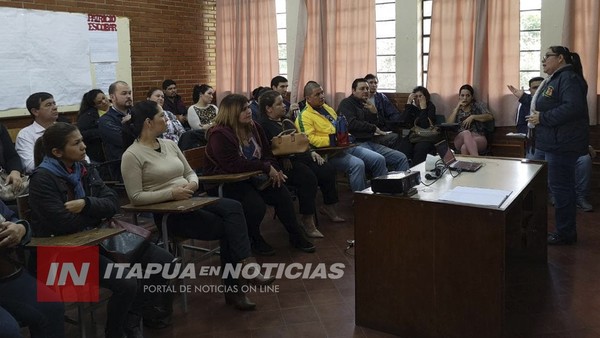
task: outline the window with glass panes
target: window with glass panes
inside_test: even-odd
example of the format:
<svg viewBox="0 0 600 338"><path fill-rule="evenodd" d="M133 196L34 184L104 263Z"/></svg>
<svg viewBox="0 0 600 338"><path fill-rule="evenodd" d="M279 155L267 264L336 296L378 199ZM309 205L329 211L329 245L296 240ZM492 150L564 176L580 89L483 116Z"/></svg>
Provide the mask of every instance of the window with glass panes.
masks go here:
<svg viewBox="0 0 600 338"><path fill-rule="evenodd" d="M541 38L541 0L521 0L520 3L520 86L526 89L529 88L529 80L533 77L540 76Z"/></svg>
<svg viewBox="0 0 600 338"><path fill-rule="evenodd" d="M422 24L421 35L422 33L421 42L421 82L423 86L427 85L428 64L429 56L430 38L431 32L431 28L432 6L433 0L423 0L421 8Z"/></svg>
<svg viewBox="0 0 600 338"><path fill-rule="evenodd" d="M378 90L383 91L396 91L396 8L395 1L391 0L376 0L375 4L376 20L376 58L377 76L379 81Z"/></svg>
<svg viewBox="0 0 600 338"><path fill-rule="evenodd" d="M276 0L276 16L277 26L278 48L279 70L279 74L283 76L287 76L288 71L287 62L287 44L286 29L287 25L286 16L286 0Z"/></svg>

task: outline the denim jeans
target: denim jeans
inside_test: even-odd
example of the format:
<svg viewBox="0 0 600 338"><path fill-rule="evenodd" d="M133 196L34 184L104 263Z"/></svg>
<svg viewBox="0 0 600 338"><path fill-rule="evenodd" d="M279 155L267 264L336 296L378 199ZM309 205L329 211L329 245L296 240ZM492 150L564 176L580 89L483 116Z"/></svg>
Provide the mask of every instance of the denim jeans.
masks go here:
<svg viewBox="0 0 600 338"><path fill-rule="evenodd" d="M10 337L15 325L17 326L17 333L16 337L20 337L16 320L28 326L32 338L47 337L64 337L64 307L63 303L57 302L37 302L37 288L43 288L48 292L52 292L40 283L26 271L22 270L19 275L6 281L0 282L0 336L4 337L6 333Z"/></svg>
<svg viewBox="0 0 600 338"><path fill-rule="evenodd" d="M350 187L352 191L362 191L367 187L366 182L365 169L365 165L363 161L359 158L350 154L346 151L335 155L335 156L328 158L327 162L331 164L337 171L346 172L349 178Z"/></svg>
<svg viewBox="0 0 600 338"><path fill-rule="evenodd" d="M375 177L389 174L388 173L386 163L386 159L383 154L381 154L360 144L360 145L349 149L345 152L362 160L364 164L365 170Z"/></svg>
<svg viewBox="0 0 600 338"><path fill-rule="evenodd" d="M577 160L579 156L574 153L560 154L545 152L545 158L548 164L548 176L549 186L554 198L555 204L555 219L557 232L562 238L571 239L575 237L577 233L576 228L576 207L575 180L575 168Z"/></svg>
<svg viewBox="0 0 600 338"><path fill-rule="evenodd" d="M385 158L386 165L390 167L395 171L405 171L410 168L408 160L406 156L402 152L392 149L380 144L370 141L360 143L358 147L354 148L363 148L368 149L381 155ZM381 176L379 175L373 175L376 176Z"/></svg>
<svg viewBox="0 0 600 338"><path fill-rule="evenodd" d="M586 154L578 157L575 166L575 170L574 174L575 180L575 186L576 200L585 199L589 193L589 189L590 185L592 170L592 160L590 155ZM535 160L546 160L546 152L536 149L530 158L528 153L528 158ZM553 194L549 183L549 193Z"/></svg>
<svg viewBox="0 0 600 338"><path fill-rule="evenodd" d="M592 159L590 155L586 154L578 158L576 162L575 173L575 181L576 179L575 188L576 196L577 200L586 199L589 193L589 189L590 185L592 170Z"/></svg>

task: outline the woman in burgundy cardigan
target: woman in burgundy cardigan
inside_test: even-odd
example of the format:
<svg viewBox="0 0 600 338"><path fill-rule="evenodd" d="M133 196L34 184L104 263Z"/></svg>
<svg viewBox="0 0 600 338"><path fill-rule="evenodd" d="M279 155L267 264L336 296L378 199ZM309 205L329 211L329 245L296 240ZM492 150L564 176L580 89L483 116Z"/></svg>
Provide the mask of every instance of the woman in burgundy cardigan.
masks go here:
<svg viewBox="0 0 600 338"><path fill-rule="evenodd" d="M276 252L264 239L260 232L260 224L266 212L266 204L274 206L277 216L283 224L290 236L290 242L292 246L302 251L311 253L315 251L314 245L305 239L301 229L297 221L291 195L283 183L287 178L280 169L277 161L272 154L269 143L262 128L253 122L249 103L247 98L238 94L230 94L221 101L215 121L215 126L208 130L208 143L206 149L208 160L204 175L230 174L244 172L261 170L264 174L264 181L270 180L270 184L263 184L257 180L248 180L240 182L225 184L223 188L224 197L232 198L242 203L253 250L256 254L265 255L272 255ZM208 192L216 196L216 188Z"/></svg>

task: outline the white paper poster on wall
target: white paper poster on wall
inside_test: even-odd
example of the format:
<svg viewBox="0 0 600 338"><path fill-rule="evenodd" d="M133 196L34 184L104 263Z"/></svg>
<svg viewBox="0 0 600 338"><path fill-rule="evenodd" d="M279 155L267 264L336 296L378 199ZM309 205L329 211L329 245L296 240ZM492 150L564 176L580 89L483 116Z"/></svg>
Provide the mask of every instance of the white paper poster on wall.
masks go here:
<svg viewBox="0 0 600 338"><path fill-rule="evenodd" d="M95 88L101 89L104 93L108 95L108 89L111 84L116 81L116 63L94 63L95 73L95 84L96 82Z"/></svg>
<svg viewBox="0 0 600 338"><path fill-rule="evenodd" d="M79 14L6 8L0 10L0 30L4 33L0 43L0 59L3 65L0 71L0 91L3 95L0 101L0 110L15 108L24 108L26 99L32 93L42 91L52 93L58 105L71 105L79 103L83 93L92 88L89 51L87 15Z"/></svg>
<svg viewBox="0 0 600 338"><path fill-rule="evenodd" d="M118 42L116 16L112 15L90 14L88 16L88 34L90 49L90 60L92 63L105 62L119 62L118 51Z"/></svg>

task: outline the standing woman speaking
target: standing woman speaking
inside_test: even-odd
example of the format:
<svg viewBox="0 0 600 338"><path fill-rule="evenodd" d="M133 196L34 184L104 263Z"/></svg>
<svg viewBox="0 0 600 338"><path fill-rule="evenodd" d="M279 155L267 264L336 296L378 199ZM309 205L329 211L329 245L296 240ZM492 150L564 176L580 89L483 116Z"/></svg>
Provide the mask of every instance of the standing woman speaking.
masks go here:
<svg viewBox="0 0 600 338"><path fill-rule="evenodd" d="M542 83L532 99L531 114L526 120L536 126L536 148L542 151L548 164L548 176L549 186L555 199L555 214L556 232L548 234L548 244L553 245L573 244L577 241L576 220L575 167L578 157L587 153L589 142L589 119L586 95L588 87L583 75L581 61L578 54L570 52L568 48L561 46L551 46L546 52L542 60L543 71L549 75ZM538 150L534 156L538 157Z"/></svg>

